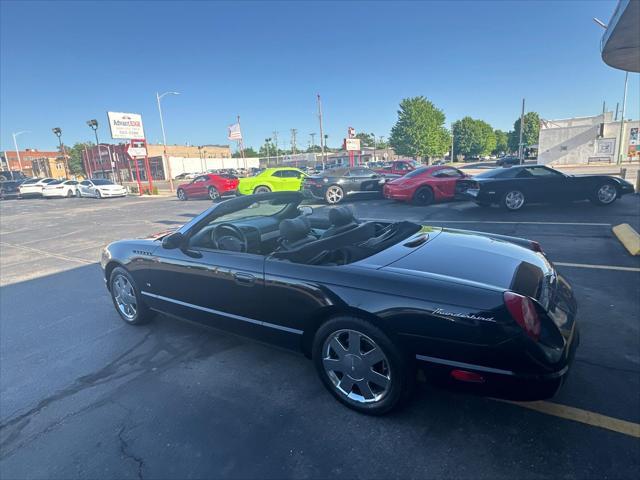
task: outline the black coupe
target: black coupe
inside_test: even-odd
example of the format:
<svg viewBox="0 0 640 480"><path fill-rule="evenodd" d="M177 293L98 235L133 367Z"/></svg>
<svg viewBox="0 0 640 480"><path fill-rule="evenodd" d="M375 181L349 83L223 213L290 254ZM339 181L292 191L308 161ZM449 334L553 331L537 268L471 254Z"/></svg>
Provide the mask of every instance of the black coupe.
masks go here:
<svg viewBox="0 0 640 480"><path fill-rule="evenodd" d="M387 174L380 174L368 168L360 166L354 167L343 167L333 168L325 171L320 175L306 177L303 181L302 189L307 197L322 200L329 204L337 204L343 201L347 197L365 194L376 194L381 195L383 186L386 182L399 177L399 175Z"/></svg>
<svg viewBox="0 0 640 480"><path fill-rule="evenodd" d="M406 221L390 222L358 221L347 207L330 208L328 217L316 218L309 206L300 207L301 192L277 192L240 197L216 204L174 232L145 239L116 241L104 249L100 264L117 313L129 324L143 324L157 311L192 320L297 350L312 358L322 382L337 399L357 411L379 414L389 411L407 397L415 378L415 367L421 367L430 381L472 392L520 400L552 397L562 383L577 345L576 304L570 285L558 274L537 243L513 237L419 225Z"/></svg>
<svg viewBox="0 0 640 480"><path fill-rule="evenodd" d="M544 165L530 165L493 169L474 176L472 180L462 180L463 185L459 186L466 194L471 199L481 206L500 205L510 211L520 210L526 203L548 203L570 201L589 200L598 205L609 205L626 193L633 193L634 189L632 184L620 178L604 175L567 175Z"/></svg>

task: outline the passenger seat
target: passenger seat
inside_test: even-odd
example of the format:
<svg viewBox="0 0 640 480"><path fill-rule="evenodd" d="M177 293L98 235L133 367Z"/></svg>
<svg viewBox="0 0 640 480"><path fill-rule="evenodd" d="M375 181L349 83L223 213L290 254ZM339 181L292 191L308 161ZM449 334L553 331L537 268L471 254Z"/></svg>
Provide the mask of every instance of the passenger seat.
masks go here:
<svg viewBox="0 0 640 480"><path fill-rule="evenodd" d="M281 221L279 225L279 229L281 237L281 241L279 250L292 250L313 241L317 240L316 236L311 235L311 226L307 217L302 216L292 219L286 219Z"/></svg>
<svg viewBox="0 0 640 480"><path fill-rule="evenodd" d="M355 218L350 208L342 206L344 207L335 207L329 210L329 214L328 214L331 227L326 230L321 236L322 239L334 236L345 232L354 228L360 224Z"/></svg>

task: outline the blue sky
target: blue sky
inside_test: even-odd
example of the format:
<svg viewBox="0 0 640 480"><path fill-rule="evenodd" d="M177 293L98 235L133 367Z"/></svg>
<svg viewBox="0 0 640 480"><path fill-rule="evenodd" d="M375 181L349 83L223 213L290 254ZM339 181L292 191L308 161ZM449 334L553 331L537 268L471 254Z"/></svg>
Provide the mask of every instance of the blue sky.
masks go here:
<svg viewBox="0 0 640 480"><path fill-rule="evenodd" d="M298 128L298 145L307 146L310 132L318 132L315 95L321 93L330 146L338 146L348 126L387 137L395 121L398 104L402 97L424 95L445 112L448 123L467 115L485 120L497 128L509 130L519 114L521 97L527 98L527 110L536 110L546 119L599 114L604 100L613 110L622 99L624 73L606 66L600 58L599 43L603 30L592 22L594 15L607 22L615 7L616 1L334 2L35 2L1 1L0 6L0 148L13 149L11 131L31 130L19 138L20 148L52 149L58 143L50 128L61 126L66 144L93 139L85 120L97 117L101 141L111 141L106 126L106 110L142 113L148 141L155 143L162 139L154 92L176 90L183 95L163 99L168 144L228 143L225 128L240 114L247 146L258 146L277 129L281 145L289 148L289 129ZM630 77L627 116L636 119L640 116L638 73Z"/></svg>

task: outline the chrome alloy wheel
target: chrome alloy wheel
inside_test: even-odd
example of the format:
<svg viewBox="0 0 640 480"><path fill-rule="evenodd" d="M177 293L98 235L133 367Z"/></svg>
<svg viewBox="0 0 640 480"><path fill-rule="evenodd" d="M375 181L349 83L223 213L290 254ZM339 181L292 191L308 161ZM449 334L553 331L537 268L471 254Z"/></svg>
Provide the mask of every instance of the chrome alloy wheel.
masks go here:
<svg viewBox="0 0 640 480"><path fill-rule="evenodd" d="M617 195L617 190L613 185L609 184L603 184L599 189L597 193L598 200L603 204L607 204L612 203L616 199Z"/></svg>
<svg viewBox="0 0 640 480"><path fill-rule="evenodd" d="M521 192L517 191L511 191L506 195L505 200L505 204L508 209L513 210L517 210L523 206L525 200L524 196Z"/></svg>
<svg viewBox="0 0 640 480"><path fill-rule="evenodd" d="M220 198L220 195L217 189L213 187L209 187L208 191L208 195L210 199L214 201Z"/></svg>
<svg viewBox="0 0 640 480"><path fill-rule="evenodd" d="M328 203L333 204L339 203L342 199L344 195L343 191L340 187L336 186L332 186L330 187L329 187L326 193L326 198L328 202Z"/></svg>
<svg viewBox="0 0 640 480"><path fill-rule="evenodd" d="M117 275L114 279L112 285L112 293L117 306L122 315L129 320L134 320L138 310L137 300L133 286L129 280L123 275Z"/></svg>
<svg viewBox="0 0 640 480"><path fill-rule="evenodd" d="M378 402L386 396L391 388L391 371L389 361L380 347L369 337L357 331L348 329L341 329L328 336L323 345L322 354L322 361L325 372L335 388L340 394L357 403L369 403Z"/></svg>

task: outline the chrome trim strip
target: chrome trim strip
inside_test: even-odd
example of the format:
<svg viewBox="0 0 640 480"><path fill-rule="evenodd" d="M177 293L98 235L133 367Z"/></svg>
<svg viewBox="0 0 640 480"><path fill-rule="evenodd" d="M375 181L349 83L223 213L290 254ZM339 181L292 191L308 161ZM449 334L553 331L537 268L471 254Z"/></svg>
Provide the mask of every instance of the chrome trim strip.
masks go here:
<svg viewBox="0 0 640 480"><path fill-rule="evenodd" d="M304 332L301 330L257 320L208 308L163 296L150 293L145 291L141 291L141 294L154 298L187 307L213 314L223 316L245 322L291 333L300 335Z"/></svg>
<svg viewBox="0 0 640 480"><path fill-rule="evenodd" d="M499 369L477 365L460 362L433 357L421 355L416 355L416 358L423 361L445 365L490 373L492 373L513 376L516 374L512 371Z"/></svg>

